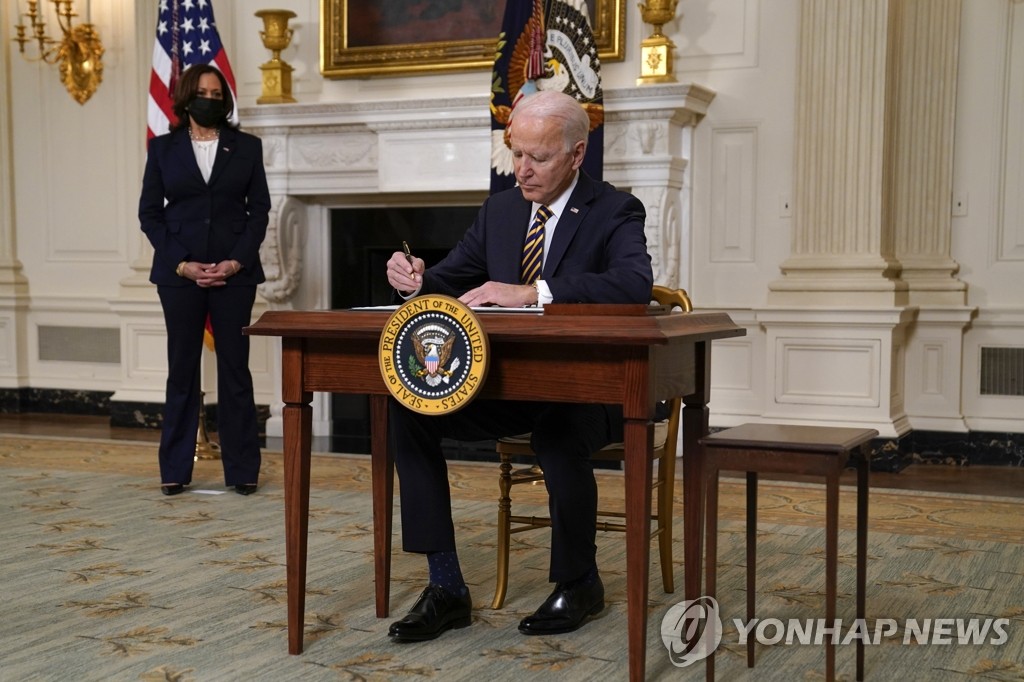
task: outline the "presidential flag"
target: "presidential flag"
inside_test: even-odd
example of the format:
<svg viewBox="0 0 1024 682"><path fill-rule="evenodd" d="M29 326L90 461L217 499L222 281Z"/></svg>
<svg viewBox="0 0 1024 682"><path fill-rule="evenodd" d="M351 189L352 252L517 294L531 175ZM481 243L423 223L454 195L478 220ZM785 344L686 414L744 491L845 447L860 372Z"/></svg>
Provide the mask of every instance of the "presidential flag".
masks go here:
<svg viewBox="0 0 1024 682"><path fill-rule="evenodd" d="M214 19L212 0L159 0L159 6L147 111L147 141L153 137L167 132L174 119L172 106L174 88L182 71L195 64L211 63L219 69L227 80L233 99L237 103L235 80ZM237 124L237 106L232 113L230 123Z"/></svg>
<svg viewBox="0 0 1024 682"><path fill-rule="evenodd" d="M490 104L492 136L491 193L515 186L511 153L506 142L506 126L512 109L521 97L542 90L558 90L576 98L590 115L591 125L588 146L582 169L599 181L603 175L603 96L600 80L600 61L592 30L586 0L507 0L493 71Z"/></svg>

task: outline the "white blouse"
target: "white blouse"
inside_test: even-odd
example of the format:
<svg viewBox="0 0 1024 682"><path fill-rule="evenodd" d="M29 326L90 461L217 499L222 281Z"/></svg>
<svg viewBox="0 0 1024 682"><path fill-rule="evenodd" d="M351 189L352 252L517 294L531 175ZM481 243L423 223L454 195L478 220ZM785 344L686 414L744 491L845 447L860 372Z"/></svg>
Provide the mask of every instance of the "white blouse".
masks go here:
<svg viewBox="0 0 1024 682"><path fill-rule="evenodd" d="M208 184L217 151L218 138L206 141L192 140L193 149L195 154L196 160L205 182L206 181Z"/></svg>

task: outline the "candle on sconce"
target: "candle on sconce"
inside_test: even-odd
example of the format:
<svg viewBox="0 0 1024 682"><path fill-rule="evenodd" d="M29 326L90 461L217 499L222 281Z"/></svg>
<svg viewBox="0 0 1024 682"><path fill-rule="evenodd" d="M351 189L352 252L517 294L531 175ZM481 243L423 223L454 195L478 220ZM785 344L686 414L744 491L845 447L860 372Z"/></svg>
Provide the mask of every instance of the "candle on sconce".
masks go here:
<svg viewBox="0 0 1024 682"><path fill-rule="evenodd" d="M15 25L16 31L16 36L14 40L19 43L19 52L24 53L25 44L29 37L26 37L26 31L28 27L25 23L26 14L22 10L21 0L17 0L16 4L17 20Z"/></svg>

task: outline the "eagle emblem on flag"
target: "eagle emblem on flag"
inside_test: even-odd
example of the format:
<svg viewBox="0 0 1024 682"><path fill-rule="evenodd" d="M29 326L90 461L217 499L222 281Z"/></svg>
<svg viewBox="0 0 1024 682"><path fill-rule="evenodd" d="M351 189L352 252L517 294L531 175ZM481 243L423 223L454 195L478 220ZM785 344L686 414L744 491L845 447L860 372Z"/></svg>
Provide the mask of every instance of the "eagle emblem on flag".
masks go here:
<svg viewBox="0 0 1024 682"><path fill-rule="evenodd" d="M512 110L520 98L539 91L554 90L573 96L589 115L591 135L583 168L595 179L601 179L603 162L603 133L604 113L598 50L593 34L586 0L508 0L493 71L490 108L492 123L492 193L514 185L512 154L508 146L507 125Z"/></svg>

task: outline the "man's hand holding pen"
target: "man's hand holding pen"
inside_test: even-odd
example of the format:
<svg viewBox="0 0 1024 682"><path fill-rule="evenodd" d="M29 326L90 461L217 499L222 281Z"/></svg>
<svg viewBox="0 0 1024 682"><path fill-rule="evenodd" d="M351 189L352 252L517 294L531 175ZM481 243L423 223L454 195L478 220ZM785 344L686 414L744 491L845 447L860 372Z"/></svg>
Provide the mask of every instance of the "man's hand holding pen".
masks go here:
<svg viewBox="0 0 1024 682"><path fill-rule="evenodd" d="M459 299L462 303L472 306L485 306L522 307L538 304L538 289L532 285L518 285L489 281L463 294ZM422 274L425 269L425 262L421 259L413 256L407 243L403 241L403 251L393 253L387 265L388 282L397 290L406 296L418 291L422 282Z"/></svg>
<svg viewBox="0 0 1024 682"><path fill-rule="evenodd" d="M395 251L387 264L387 275L389 284L399 291L407 294L418 290L421 285L423 273L425 269L425 262L421 259L413 256L407 244L403 242L404 251Z"/></svg>

